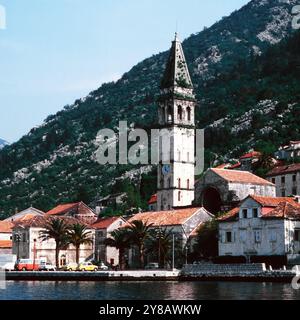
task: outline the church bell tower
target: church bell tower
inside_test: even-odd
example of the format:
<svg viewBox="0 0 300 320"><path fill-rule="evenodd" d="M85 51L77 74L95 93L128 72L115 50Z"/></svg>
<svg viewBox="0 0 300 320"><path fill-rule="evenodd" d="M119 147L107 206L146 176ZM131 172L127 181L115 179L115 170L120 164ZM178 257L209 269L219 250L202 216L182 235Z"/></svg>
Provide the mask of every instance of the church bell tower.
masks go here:
<svg viewBox="0 0 300 320"><path fill-rule="evenodd" d="M159 128L169 136L169 145L165 143L164 138L160 135L159 148L159 154L158 177L157 209L162 211L169 210L176 208L191 206L194 199L195 169L195 106L196 102L193 90L193 86L181 44L176 34L171 48L164 75L161 84L161 89L158 106L158 114Z"/></svg>

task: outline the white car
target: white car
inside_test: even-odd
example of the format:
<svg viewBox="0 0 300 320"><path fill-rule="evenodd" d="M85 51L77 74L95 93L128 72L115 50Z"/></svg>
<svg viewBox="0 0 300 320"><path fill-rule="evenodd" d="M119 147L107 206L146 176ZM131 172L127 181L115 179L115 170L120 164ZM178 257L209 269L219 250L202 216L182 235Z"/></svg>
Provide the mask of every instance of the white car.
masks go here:
<svg viewBox="0 0 300 320"><path fill-rule="evenodd" d="M0 266L0 270L9 271L14 271L15 269L15 263L13 262L8 262Z"/></svg>
<svg viewBox="0 0 300 320"><path fill-rule="evenodd" d="M98 268L100 269L98 270L101 270L105 271L109 269L108 266L107 266L103 263L101 263Z"/></svg>
<svg viewBox="0 0 300 320"><path fill-rule="evenodd" d="M49 263L41 263L40 266L39 270L42 271L56 271L56 266L53 265Z"/></svg>

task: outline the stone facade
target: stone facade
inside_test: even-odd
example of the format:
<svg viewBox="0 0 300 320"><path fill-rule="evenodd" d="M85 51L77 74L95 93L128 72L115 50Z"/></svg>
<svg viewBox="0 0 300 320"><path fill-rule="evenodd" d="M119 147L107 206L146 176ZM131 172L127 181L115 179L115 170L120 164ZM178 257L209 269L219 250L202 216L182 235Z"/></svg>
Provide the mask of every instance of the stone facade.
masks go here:
<svg viewBox="0 0 300 320"><path fill-rule="evenodd" d="M221 211L223 212L229 210L249 195L255 194L256 195L271 197L275 197L276 193L275 189L275 185L252 174L248 172L219 169L209 169L203 176L202 178L197 181L195 193L195 205L203 206L211 213L215 214ZM227 175L230 175L228 179ZM234 178L231 178L232 174Z"/></svg>
<svg viewBox="0 0 300 320"><path fill-rule="evenodd" d="M271 199L270 204L266 203L262 205L259 198L247 197L237 209L235 214L233 209L231 215L232 216L221 218L219 224L219 256L243 256L247 258L254 256L286 256L289 254L300 255L300 208L297 203L293 204L293 200L288 198L275 198ZM285 209L278 209L286 201L287 205L291 205L299 214L299 218L294 218L284 217L284 213ZM277 212L276 215L272 216L272 212ZM278 213L283 214L282 218Z"/></svg>
<svg viewBox="0 0 300 320"><path fill-rule="evenodd" d="M107 246L104 243L105 239L109 238L112 232L119 228L123 226L127 222L121 217L110 217L101 219L92 226L95 228L95 258L97 261L101 261L112 266L116 266L119 265L119 250L113 247Z"/></svg>
<svg viewBox="0 0 300 320"><path fill-rule="evenodd" d="M162 80L158 111L158 122L161 129L159 144L158 187L157 200L157 210L169 210L176 207L183 207L190 206L194 199L195 151L195 97L193 93L193 87L185 59L183 50L177 36L173 42L164 76Z"/></svg>
<svg viewBox="0 0 300 320"><path fill-rule="evenodd" d="M267 175L267 180L275 184L276 186L276 197L289 196L300 196L300 164L293 164L291 165L277 167L270 171Z"/></svg>

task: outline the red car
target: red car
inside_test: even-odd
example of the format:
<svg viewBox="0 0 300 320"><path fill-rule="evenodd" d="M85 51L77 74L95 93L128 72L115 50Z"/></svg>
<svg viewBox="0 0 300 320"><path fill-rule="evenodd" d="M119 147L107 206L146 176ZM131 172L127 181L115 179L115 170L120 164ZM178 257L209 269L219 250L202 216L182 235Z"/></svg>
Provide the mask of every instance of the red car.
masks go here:
<svg viewBox="0 0 300 320"><path fill-rule="evenodd" d="M40 261L38 260L32 261L34 260L28 259L20 259L16 264L16 270L19 271L39 271L40 267Z"/></svg>

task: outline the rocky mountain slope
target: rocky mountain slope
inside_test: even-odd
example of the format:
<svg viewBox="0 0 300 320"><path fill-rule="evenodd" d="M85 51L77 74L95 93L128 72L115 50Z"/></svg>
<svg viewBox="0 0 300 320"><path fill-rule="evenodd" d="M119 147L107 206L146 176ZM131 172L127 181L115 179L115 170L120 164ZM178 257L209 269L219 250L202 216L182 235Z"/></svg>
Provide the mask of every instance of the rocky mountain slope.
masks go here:
<svg viewBox="0 0 300 320"><path fill-rule="evenodd" d="M0 151L0 213L5 216L13 213L16 208L21 209L31 205L46 210L59 202L74 201L79 199L89 201L98 196L129 189L132 194L141 192L142 199L135 199L143 203L155 186L155 177L151 177L151 167L136 168L128 165L102 166L95 161L95 154L97 147L96 135L99 129L106 128L115 128L120 120L127 120L130 128L139 127L148 129L156 125L156 107L155 100L159 92L159 84L167 58L167 51L146 59L135 66L118 81L106 84L54 115L48 117L41 126L34 128L25 136L16 143ZM284 93L284 88L281 84L281 74L277 74L277 78L272 77L273 66L259 74L261 65L269 61L263 54L272 46L278 47L279 42L291 35L292 7L297 4L297 0L253 0L249 4L201 32L192 35L183 42L185 53L199 103L197 111L197 124L199 128L207 127L206 148L209 161L212 154L217 154L219 158L231 158L241 151L255 144L257 132L270 134L271 128L276 124L265 120L261 123L256 121L253 128L253 119L259 119L260 112L264 116L272 115L277 124L278 107L282 117L289 116L297 101L297 96L291 101L279 101L277 87ZM137 190L130 189L122 180L127 178L134 179ZM272 83L277 82L273 90L268 91L268 79ZM269 75L263 83L256 86L259 77L265 78L268 71ZM278 144L281 139L281 128L278 124ZM293 78L294 89L298 86L298 78ZM252 64L256 71L248 74ZM286 83L285 88L290 88L290 83Z"/></svg>
<svg viewBox="0 0 300 320"><path fill-rule="evenodd" d="M0 149L1 149L7 145L8 145L8 142L3 139L0 138Z"/></svg>

